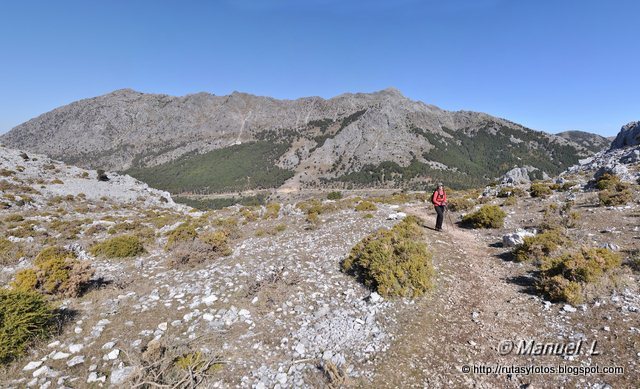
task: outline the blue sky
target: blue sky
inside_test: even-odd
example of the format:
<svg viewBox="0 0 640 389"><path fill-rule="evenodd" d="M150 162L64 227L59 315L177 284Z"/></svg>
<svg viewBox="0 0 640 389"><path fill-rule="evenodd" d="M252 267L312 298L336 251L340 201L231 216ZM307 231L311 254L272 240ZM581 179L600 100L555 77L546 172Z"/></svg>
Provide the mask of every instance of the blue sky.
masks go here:
<svg viewBox="0 0 640 389"><path fill-rule="evenodd" d="M60 105L127 87L146 92L180 95L204 91L220 95L238 91L289 99L306 96L330 97L349 91L369 92L395 86L408 97L451 110L461 109L486 112L550 133L574 128L614 136L623 124L640 118L640 34L636 23L640 9L639 1L543 0L374 0L362 1L334 0L104 1L14 1L0 2L0 132Z"/></svg>

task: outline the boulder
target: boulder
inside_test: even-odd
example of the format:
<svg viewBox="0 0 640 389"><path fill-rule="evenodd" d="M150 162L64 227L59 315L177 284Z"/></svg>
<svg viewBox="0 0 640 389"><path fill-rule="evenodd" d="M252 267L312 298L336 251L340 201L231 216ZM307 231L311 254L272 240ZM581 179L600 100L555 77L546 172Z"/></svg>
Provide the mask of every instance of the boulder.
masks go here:
<svg viewBox="0 0 640 389"><path fill-rule="evenodd" d="M528 236L533 236L536 234L536 230L530 231L530 230L518 229L515 233L504 235L502 239L503 247L514 247L520 245L524 243L524 238Z"/></svg>
<svg viewBox="0 0 640 389"><path fill-rule="evenodd" d="M522 167L515 167L504 174L501 180L501 184L514 184L512 185L526 184L530 183L529 173L529 169Z"/></svg>

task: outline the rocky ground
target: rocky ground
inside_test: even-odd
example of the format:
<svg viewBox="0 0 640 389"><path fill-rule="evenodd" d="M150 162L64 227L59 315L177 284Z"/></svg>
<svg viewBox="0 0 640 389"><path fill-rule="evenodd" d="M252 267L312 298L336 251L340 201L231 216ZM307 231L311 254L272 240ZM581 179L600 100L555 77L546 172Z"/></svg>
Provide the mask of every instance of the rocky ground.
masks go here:
<svg viewBox="0 0 640 389"><path fill-rule="evenodd" d="M640 316L639 272L628 262L640 249L638 197L624 207L598 207L596 193L583 189L594 172L611 160L573 171L565 179L576 180L576 191L556 192L546 199L518 197L516 204L503 206L508 215L502 229L470 230L457 225L461 213L452 214L443 233L430 228L434 215L430 205L419 202L415 197L379 199L376 212L357 212L352 208L357 200L326 201L327 209L314 224L295 206L284 203L276 218L266 218L266 209L254 209L254 217L238 206L205 213L172 202L170 196L129 178L108 173L110 181L98 182L95 171L86 171L37 156L22 157L18 151L0 148L2 200L6 208L0 211L2 234L22 249L21 258L4 261L0 281L7 286L15 272L30 265L40 248L54 244L69 247L96 269L91 287L81 297L56 300L66 314L56 335L33 346L27 355L0 369L0 384L4 387L66 387L153 386L143 372L178 361L179 356L199 354L209 363L201 387L538 387L633 387L640 379ZM606 246L623 253L625 260L614 281L582 306L547 302L533 290L533 265L514 262L502 242L503 235L542 224L549 204L563 204L570 198L581 217L569 232L575 245ZM432 253L437 273L434 290L424 297L384 299L340 271L339 264L358 241L377 229L396 224L399 210L425 218L425 239ZM173 253L164 250L168 233L186 221L197 225L199 231L215 230L222 221L232 219L239 221L239 233L229 242L233 252L192 266L176 266L171 263ZM570 357L503 354L502 343L525 339L546 342L596 341L600 354ZM463 373L465 366L515 365L622 366L625 374L525 374ZM88 247L123 231L144 235L146 253L135 258L117 260L91 256ZM631 178L637 174L637 161L625 165ZM502 204L504 199L488 195L482 202Z"/></svg>

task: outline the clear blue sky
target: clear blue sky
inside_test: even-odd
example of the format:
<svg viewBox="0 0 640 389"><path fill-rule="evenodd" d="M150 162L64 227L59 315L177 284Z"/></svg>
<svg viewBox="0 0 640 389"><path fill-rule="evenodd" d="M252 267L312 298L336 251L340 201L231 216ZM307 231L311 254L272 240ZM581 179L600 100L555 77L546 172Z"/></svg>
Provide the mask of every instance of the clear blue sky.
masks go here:
<svg viewBox="0 0 640 389"><path fill-rule="evenodd" d="M17 0L0 2L0 132L63 104L127 87L141 91L179 95L204 91L223 96L235 90L281 98L294 98L313 95L331 97L347 91L369 92L393 86L401 90L406 96L451 110L463 109L486 112L550 133L574 128L613 136L625 122L640 120L640 33L638 29L640 1L624 0L388 0L337 0L85 1L40 1Z"/></svg>

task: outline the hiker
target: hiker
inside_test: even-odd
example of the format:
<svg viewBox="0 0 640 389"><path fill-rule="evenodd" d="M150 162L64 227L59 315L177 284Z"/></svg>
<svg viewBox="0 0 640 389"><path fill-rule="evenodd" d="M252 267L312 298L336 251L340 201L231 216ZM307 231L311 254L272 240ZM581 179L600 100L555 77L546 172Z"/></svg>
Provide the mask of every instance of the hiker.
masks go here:
<svg viewBox="0 0 640 389"><path fill-rule="evenodd" d="M443 224L445 208L447 200L446 193L442 183L438 183L437 189L433 192L432 199L431 199L437 214L436 223L435 227L436 231L442 231L442 224Z"/></svg>

